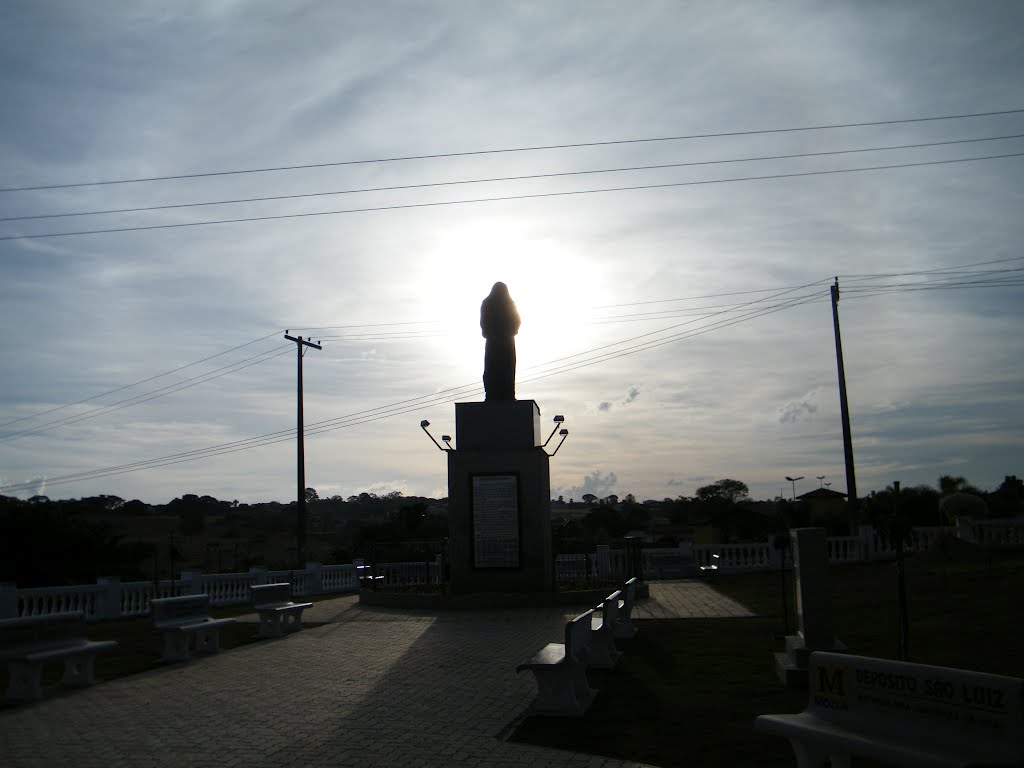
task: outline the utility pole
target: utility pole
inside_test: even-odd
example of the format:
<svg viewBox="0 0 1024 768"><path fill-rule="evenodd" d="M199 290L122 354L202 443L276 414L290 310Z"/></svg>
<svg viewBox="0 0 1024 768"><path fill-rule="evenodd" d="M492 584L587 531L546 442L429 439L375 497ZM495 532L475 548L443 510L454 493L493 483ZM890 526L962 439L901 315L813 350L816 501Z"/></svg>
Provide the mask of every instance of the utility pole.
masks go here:
<svg viewBox="0 0 1024 768"><path fill-rule="evenodd" d="M850 419L838 312L839 292L838 276L831 288L831 296L838 375L845 462L847 485L847 498L851 536L855 533L857 506L857 495Z"/></svg>
<svg viewBox="0 0 1024 768"><path fill-rule="evenodd" d="M305 512L306 503L305 492L304 449L303 390L303 370L302 361L306 347L322 350L321 346L306 339L301 336L293 337L286 331L285 338L296 343L297 347L297 363L298 367L297 380L297 484L298 488L297 499L296 528L296 552L297 568L303 568L305 564L305 541L306 537Z"/></svg>

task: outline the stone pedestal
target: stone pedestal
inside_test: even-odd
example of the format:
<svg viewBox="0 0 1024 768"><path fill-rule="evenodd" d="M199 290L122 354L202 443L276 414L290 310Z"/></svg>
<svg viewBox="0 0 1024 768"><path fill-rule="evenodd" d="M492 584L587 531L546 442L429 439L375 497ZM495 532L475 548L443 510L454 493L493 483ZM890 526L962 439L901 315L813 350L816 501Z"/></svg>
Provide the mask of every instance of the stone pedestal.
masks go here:
<svg viewBox="0 0 1024 768"><path fill-rule="evenodd" d="M825 528L800 528L790 531L798 624L798 634L786 637L786 652L776 654L776 670L781 680L789 687L805 688L807 684L808 659L811 651L844 651L845 647L835 638L828 571L829 567Z"/></svg>
<svg viewBox="0 0 1024 768"><path fill-rule="evenodd" d="M553 572L551 540L549 458L541 447L540 412L535 401L491 401L456 404L456 449L448 453L449 491L449 561L452 593L460 594L479 592L537 592L553 590Z"/></svg>

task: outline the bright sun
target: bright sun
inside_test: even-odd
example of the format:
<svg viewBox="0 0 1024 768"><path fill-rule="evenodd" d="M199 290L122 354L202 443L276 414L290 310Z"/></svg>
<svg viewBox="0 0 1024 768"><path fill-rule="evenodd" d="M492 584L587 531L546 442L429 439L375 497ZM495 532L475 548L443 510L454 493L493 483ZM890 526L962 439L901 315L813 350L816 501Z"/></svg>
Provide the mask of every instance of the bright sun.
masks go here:
<svg viewBox="0 0 1024 768"><path fill-rule="evenodd" d="M479 327L479 306L496 281L505 282L523 320L517 342L518 378L523 378L532 367L548 363L589 348L593 340L593 325L587 322L596 306L607 303L604 287L579 255L556 240L526 235L521 228L506 222L468 222L445 231L423 261L428 280L440 289L452 335L445 338L445 344L459 369L475 370L482 361L483 342Z"/></svg>

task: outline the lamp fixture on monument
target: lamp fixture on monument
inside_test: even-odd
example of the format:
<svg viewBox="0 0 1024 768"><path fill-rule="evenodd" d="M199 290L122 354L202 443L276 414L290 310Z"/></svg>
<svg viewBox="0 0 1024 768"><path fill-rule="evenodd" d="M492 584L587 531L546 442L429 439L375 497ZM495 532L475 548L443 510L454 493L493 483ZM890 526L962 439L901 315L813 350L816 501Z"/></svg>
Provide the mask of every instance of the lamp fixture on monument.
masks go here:
<svg viewBox="0 0 1024 768"><path fill-rule="evenodd" d="M420 426L427 435L439 450L445 452L453 450L449 444L447 448L441 446L441 445L431 434L427 429L430 425L429 421L424 419L420 422ZM447 436L443 436L442 439L447 438L446 443L451 439Z"/></svg>
<svg viewBox="0 0 1024 768"><path fill-rule="evenodd" d="M558 431L558 433L562 438L552 453L548 454L551 458L556 454L562 445L565 441L569 433L567 429L563 428Z"/></svg>
<svg viewBox="0 0 1024 768"><path fill-rule="evenodd" d="M553 419L555 426L547 439L541 447L546 447L552 438L562 425L565 419L563 415L556 415Z"/></svg>

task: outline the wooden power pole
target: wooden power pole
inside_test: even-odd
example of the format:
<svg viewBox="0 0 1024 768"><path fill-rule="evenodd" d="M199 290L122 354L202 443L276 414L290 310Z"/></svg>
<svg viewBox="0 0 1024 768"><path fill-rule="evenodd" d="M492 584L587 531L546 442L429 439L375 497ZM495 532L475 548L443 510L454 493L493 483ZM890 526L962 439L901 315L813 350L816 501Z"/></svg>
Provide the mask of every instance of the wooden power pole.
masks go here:
<svg viewBox="0 0 1024 768"><path fill-rule="evenodd" d="M851 431L849 410L838 312L839 292L838 277L831 287L831 295L838 374L845 463L847 484L847 494L850 525L850 535L854 535L855 531L857 508L857 495Z"/></svg>
<svg viewBox="0 0 1024 768"><path fill-rule="evenodd" d="M302 361L306 347L322 350L321 346L306 339L301 336L294 337L285 332L285 338L296 343L298 371L297 376L297 484L298 488L297 499L296 526L296 568L300 569L305 567L306 522L305 510L306 506L304 460L304 429L303 406L303 368Z"/></svg>

